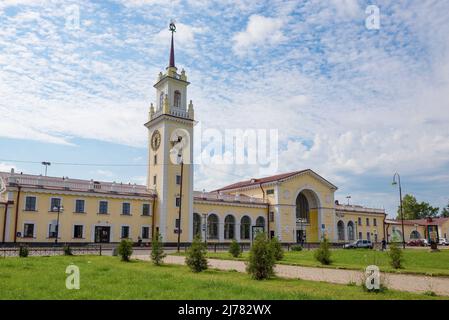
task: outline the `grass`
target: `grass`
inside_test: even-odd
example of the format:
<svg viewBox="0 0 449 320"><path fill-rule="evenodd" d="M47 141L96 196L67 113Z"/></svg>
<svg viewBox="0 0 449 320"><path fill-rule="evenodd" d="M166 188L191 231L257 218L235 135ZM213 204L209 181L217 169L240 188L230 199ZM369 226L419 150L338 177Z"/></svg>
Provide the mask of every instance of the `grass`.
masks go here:
<svg viewBox="0 0 449 320"><path fill-rule="evenodd" d="M139 261L121 262L118 257L80 256L56 256L52 257L0 258L0 299L171 299L190 299L194 300L209 299L227 300L232 299L254 299L258 300L269 299L396 299L443 299L432 295L417 294L388 290L383 293L367 293L359 286L342 285L309 281L277 278L261 281L252 280L247 274L242 273L210 270L197 274L191 273L187 267L172 265L155 266L148 262ZM65 288L66 267L73 263L80 268L81 290L69 290Z"/></svg>
<svg viewBox="0 0 449 320"><path fill-rule="evenodd" d="M321 265L314 257L314 250L293 251L285 252L283 260L277 263L283 264L304 266L317 267L325 267L346 269L363 270L369 265L377 265L381 271L386 272L420 274L436 276L449 276L449 250L442 250L438 252L430 252L429 250L411 249L407 249L403 251L404 262L403 263L403 268L399 269L395 269L390 266L387 252L363 249L334 249L331 254L332 264L328 266ZM241 260L247 260L248 253L244 253L240 258L234 258L227 252L216 252L218 253L209 252L207 257L211 258Z"/></svg>

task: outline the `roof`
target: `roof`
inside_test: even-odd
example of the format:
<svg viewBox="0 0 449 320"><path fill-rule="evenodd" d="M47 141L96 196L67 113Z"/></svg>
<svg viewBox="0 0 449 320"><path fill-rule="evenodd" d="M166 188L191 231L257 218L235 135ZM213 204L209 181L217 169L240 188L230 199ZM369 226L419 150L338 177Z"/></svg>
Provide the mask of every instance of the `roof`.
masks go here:
<svg viewBox="0 0 449 320"><path fill-rule="evenodd" d="M322 180L333 188L337 189L337 187L310 169L306 169L304 170L296 171L285 173L275 175L262 178L255 178L238 182L221 188L214 190L217 191L222 191L235 189L239 189L247 187L257 186L257 185L275 182L279 182L295 176L301 174L309 172L316 176Z"/></svg>
<svg viewBox="0 0 449 320"><path fill-rule="evenodd" d="M194 201L213 201L217 202L218 201L228 203L240 204L261 205L266 205L269 204L262 199L241 194L232 195L226 194L221 194L217 192L208 192L194 191Z"/></svg>
<svg viewBox="0 0 449 320"><path fill-rule="evenodd" d="M449 218L445 218L442 217L438 218L422 219L408 220L404 220L404 225L420 225L424 226L431 225L441 225L449 221ZM386 218L385 223L394 224L402 224L402 221L400 220L387 219Z"/></svg>
<svg viewBox="0 0 449 320"><path fill-rule="evenodd" d="M10 172L0 172L0 176L8 187L18 185L25 187L54 190L60 190L86 192L107 193L140 196L150 196L155 197L156 195L153 190L149 190L146 186L128 183L128 184L112 182L106 182L90 180L72 179L65 177L50 177L44 176Z"/></svg>
<svg viewBox="0 0 449 320"><path fill-rule="evenodd" d="M339 204L335 204L335 207L336 211L355 212L359 213L361 212L365 213L380 214L385 214L385 209L373 208L366 207L359 205L351 205Z"/></svg>

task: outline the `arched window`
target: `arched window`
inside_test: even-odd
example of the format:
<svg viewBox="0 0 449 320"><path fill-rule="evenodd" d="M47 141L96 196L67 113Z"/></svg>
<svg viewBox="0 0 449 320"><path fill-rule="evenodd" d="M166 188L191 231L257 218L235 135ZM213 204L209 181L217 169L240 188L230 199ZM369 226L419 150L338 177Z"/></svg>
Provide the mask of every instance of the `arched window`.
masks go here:
<svg viewBox="0 0 449 320"><path fill-rule="evenodd" d="M396 230L393 230L391 241L395 242L399 242L402 241L402 232L400 230L394 229Z"/></svg>
<svg viewBox="0 0 449 320"><path fill-rule="evenodd" d="M231 215L227 215L224 222L224 239L234 239L235 237L235 218Z"/></svg>
<svg viewBox="0 0 449 320"><path fill-rule="evenodd" d="M200 237L201 235L201 217L198 213L194 213L193 216L193 236L195 237L199 235Z"/></svg>
<svg viewBox="0 0 449 320"><path fill-rule="evenodd" d="M181 94L177 89L174 93L174 106L180 108L181 106Z"/></svg>
<svg viewBox="0 0 449 320"><path fill-rule="evenodd" d="M354 225L355 224L351 221L349 221L347 226L348 240L350 241L355 240Z"/></svg>
<svg viewBox="0 0 449 320"><path fill-rule="evenodd" d="M260 227L264 227L265 229L265 219L262 217L258 217L256 221L256 226Z"/></svg>
<svg viewBox="0 0 449 320"><path fill-rule="evenodd" d="M340 241L344 241L345 239L345 235L344 224L342 220L338 221L337 226L338 240Z"/></svg>
<svg viewBox="0 0 449 320"><path fill-rule="evenodd" d="M240 238L243 240L249 240L250 238L251 219L247 216L245 216L241 218L240 229Z"/></svg>
<svg viewBox="0 0 449 320"><path fill-rule="evenodd" d="M302 222L307 223L309 222L309 218L310 214L309 205L308 201L305 195L301 192L298 196L296 200L296 216L297 222L299 218Z"/></svg>
<svg viewBox="0 0 449 320"><path fill-rule="evenodd" d="M420 233L416 230L412 231L410 235L410 239L420 239L421 237Z"/></svg>
<svg viewBox="0 0 449 320"><path fill-rule="evenodd" d="M164 99L164 95L163 91L160 95L159 100L160 98L159 103L159 108L162 109L163 107Z"/></svg>
<svg viewBox="0 0 449 320"><path fill-rule="evenodd" d="M214 214L210 214L207 219L207 225L208 235L208 239L218 239L218 229L219 223L218 216Z"/></svg>

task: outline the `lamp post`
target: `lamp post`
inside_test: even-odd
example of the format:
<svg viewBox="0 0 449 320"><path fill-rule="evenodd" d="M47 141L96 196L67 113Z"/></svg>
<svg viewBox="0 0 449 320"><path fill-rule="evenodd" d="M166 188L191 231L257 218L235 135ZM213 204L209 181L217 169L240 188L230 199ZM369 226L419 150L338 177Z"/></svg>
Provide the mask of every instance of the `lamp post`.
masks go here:
<svg viewBox="0 0 449 320"><path fill-rule="evenodd" d="M41 164L45 166L45 176L47 176L47 170L48 166L51 166L51 163L49 162L42 162Z"/></svg>
<svg viewBox="0 0 449 320"><path fill-rule="evenodd" d="M60 213L64 211L64 207L60 205L58 206L56 206L52 209L55 211L57 211L57 218L56 233L55 244L59 243L58 242L59 232L59 223Z"/></svg>
<svg viewBox="0 0 449 320"><path fill-rule="evenodd" d="M402 229L402 237L403 247L405 250L405 243L404 224L404 220L402 202L402 193L400 175L397 173L395 173L393 177L393 180L392 185L398 185L399 187L400 206L401 223ZM397 176L397 180L396 182L396 178Z"/></svg>

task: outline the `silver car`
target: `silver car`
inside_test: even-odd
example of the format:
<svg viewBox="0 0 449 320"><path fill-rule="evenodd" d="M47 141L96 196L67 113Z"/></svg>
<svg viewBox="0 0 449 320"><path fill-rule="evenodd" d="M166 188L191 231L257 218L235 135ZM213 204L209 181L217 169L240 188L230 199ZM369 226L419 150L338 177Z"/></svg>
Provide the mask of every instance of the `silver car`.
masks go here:
<svg viewBox="0 0 449 320"><path fill-rule="evenodd" d="M346 249L357 248L366 248L373 249L373 245L371 241L367 240L357 240L353 242L348 244L346 244L342 247Z"/></svg>

